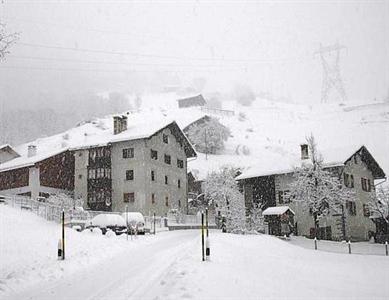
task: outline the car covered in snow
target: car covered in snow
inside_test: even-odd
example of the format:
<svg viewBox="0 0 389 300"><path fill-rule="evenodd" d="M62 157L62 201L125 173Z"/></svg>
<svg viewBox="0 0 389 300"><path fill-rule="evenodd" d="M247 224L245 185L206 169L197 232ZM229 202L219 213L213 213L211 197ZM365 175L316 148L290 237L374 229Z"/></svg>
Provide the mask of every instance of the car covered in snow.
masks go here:
<svg viewBox="0 0 389 300"><path fill-rule="evenodd" d="M89 221L87 222L86 227L87 228L96 228L96 227L101 229L103 234L106 234L107 230L109 229L116 233L118 235L126 232L127 228L126 222L124 218L122 216L115 214L98 214Z"/></svg>
<svg viewBox="0 0 389 300"><path fill-rule="evenodd" d="M128 222L128 225L130 229L130 233L135 234L135 233L140 234L145 234L146 231L145 226L145 220L143 215L139 212L127 212L122 214L123 219L124 217L125 222Z"/></svg>

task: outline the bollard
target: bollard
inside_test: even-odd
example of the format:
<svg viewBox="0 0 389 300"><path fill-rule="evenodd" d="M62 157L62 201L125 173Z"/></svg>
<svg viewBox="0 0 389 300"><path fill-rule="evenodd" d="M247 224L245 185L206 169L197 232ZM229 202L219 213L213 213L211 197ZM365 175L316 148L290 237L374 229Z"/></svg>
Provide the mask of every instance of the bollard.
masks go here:
<svg viewBox="0 0 389 300"><path fill-rule="evenodd" d="M315 250L317 250L317 239L315 236L314 241Z"/></svg>
<svg viewBox="0 0 389 300"><path fill-rule="evenodd" d="M153 214L153 222L154 236L156 233L156 217L154 212Z"/></svg>
<svg viewBox="0 0 389 300"><path fill-rule="evenodd" d="M386 252L386 256L388 256L388 241L386 241L385 244Z"/></svg>
<svg viewBox="0 0 389 300"><path fill-rule="evenodd" d="M63 209L62 214L62 259L65 260L65 214Z"/></svg>
<svg viewBox="0 0 389 300"><path fill-rule="evenodd" d="M349 239L348 244L348 246L349 254L353 253L351 251L351 242Z"/></svg>
<svg viewBox="0 0 389 300"><path fill-rule="evenodd" d="M201 213L201 231L202 247L202 261L205 261L204 244L204 213Z"/></svg>
<svg viewBox="0 0 389 300"><path fill-rule="evenodd" d="M58 260L63 260L62 244L62 240L60 239L59 238L58 245L58 255L57 253L58 257Z"/></svg>
<svg viewBox="0 0 389 300"><path fill-rule="evenodd" d="M206 237L206 260L209 260L210 258L210 242L209 237Z"/></svg>

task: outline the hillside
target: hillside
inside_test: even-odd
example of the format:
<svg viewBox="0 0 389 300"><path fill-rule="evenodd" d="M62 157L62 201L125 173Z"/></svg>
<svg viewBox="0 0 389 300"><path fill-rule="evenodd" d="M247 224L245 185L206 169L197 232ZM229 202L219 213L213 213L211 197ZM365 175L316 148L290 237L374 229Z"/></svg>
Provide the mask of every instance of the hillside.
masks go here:
<svg viewBox="0 0 389 300"><path fill-rule="evenodd" d="M250 106L242 106L232 101L223 101L223 107L233 111L235 115L225 115L217 110L203 110L197 107L179 109L176 100L181 97L173 93L151 94L142 96L142 104L138 110L125 112L129 116L128 123L129 129L143 123L147 127L149 123L166 124L174 119L182 129L205 115L213 116L231 130L231 136L225 144L225 149L216 155L208 155L208 160L203 153L198 153L197 159L190 161L187 167L200 179L205 178L208 172L217 169L223 165L228 164L245 169L256 169L269 173L282 170L287 170L299 164L299 145L305 141L305 137L313 133L318 143L318 147L327 163L337 163L346 159L362 145L366 146L387 174L389 174L389 160L387 156L389 149L389 103L382 103L360 104L356 103L316 105L312 106L269 101L264 99L258 99ZM80 143L85 144L103 142L106 134L112 130L112 119L110 115L103 118L97 118L81 123L77 126L63 133L54 136L38 139L34 142L38 147L38 151L59 151L65 147L75 147ZM28 142L15 148L19 153L26 154ZM133 102L136 96L128 95L129 101ZM150 105L157 101L158 105Z"/></svg>

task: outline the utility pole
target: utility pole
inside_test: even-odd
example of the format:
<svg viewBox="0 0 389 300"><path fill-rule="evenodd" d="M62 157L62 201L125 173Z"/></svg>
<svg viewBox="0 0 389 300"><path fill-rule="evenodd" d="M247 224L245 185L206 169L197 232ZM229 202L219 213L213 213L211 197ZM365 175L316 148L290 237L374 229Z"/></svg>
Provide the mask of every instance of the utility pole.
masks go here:
<svg viewBox="0 0 389 300"><path fill-rule="evenodd" d="M327 103L330 91L333 89L337 90L343 102L346 100L346 95L343 83L340 72L339 59L340 61L340 51L346 47L340 45L337 42L336 44L324 47L320 44L320 49L313 54L315 55L319 54L321 59L323 70L323 77L321 99L321 103Z"/></svg>

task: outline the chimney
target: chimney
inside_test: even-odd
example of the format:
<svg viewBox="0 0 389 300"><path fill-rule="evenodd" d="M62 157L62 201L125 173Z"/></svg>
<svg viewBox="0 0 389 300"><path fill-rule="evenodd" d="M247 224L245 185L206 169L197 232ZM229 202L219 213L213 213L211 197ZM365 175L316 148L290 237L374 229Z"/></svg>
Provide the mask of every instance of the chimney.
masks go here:
<svg viewBox="0 0 389 300"><path fill-rule="evenodd" d="M114 125L114 135L118 134L126 130L127 130L127 116L123 116L125 115L121 116L115 116L113 117Z"/></svg>
<svg viewBox="0 0 389 300"><path fill-rule="evenodd" d="M120 123L120 118L119 116L115 116L113 117L114 125L114 135L118 134L119 133L120 133L121 126L120 125L121 121Z"/></svg>
<svg viewBox="0 0 389 300"><path fill-rule="evenodd" d="M301 160L305 160L309 159L309 149L308 144L302 144L300 145L301 149Z"/></svg>
<svg viewBox="0 0 389 300"><path fill-rule="evenodd" d="M31 145L33 144L29 145L28 146L28 151L27 155L28 157L32 157L36 155L37 149L36 145Z"/></svg>
<svg viewBox="0 0 389 300"><path fill-rule="evenodd" d="M126 131L127 129L127 118L128 120L127 116L123 115L122 118L122 130L120 131Z"/></svg>

